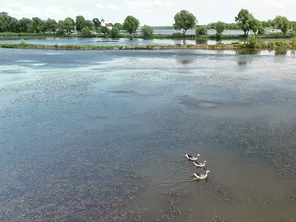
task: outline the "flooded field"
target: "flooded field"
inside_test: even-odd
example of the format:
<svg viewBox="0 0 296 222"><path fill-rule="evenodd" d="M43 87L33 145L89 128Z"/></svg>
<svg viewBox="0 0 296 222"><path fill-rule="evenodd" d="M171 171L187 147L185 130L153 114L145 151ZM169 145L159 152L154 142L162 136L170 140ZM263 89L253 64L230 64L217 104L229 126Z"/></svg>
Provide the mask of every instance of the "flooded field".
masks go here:
<svg viewBox="0 0 296 222"><path fill-rule="evenodd" d="M274 52L263 51L250 54L231 51L173 51L74 51L16 50L0 49L0 221L131 221L154 221L247 222L251 221L270 222L291 222L296 220L296 61L294 51ZM202 161L207 160L206 169L210 170L208 180L194 181L193 173L205 171L197 168L184 157L186 153L199 154Z"/></svg>

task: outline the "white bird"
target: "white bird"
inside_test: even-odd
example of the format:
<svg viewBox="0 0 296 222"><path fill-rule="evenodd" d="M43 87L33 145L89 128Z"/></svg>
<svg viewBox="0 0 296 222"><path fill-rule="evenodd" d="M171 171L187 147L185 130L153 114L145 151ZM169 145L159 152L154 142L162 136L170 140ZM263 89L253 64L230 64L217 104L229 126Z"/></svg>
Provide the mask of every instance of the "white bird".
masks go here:
<svg viewBox="0 0 296 222"><path fill-rule="evenodd" d="M185 156L186 156L188 160L195 161L200 157L200 153L199 155L198 153L196 157L194 157L189 154L185 154Z"/></svg>
<svg viewBox="0 0 296 222"><path fill-rule="evenodd" d="M194 175L197 179L202 180L207 178L208 174L210 171L211 170L207 170L205 174L199 173L194 173Z"/></svg>
<svg viewBox="0 0 296 222"><path fill-rule="evenodd" d="M202 167L200 168L205 167L207 161L205 159L203 163L199 162L198 163L194 162L192 163L197 167Z"/></svg>

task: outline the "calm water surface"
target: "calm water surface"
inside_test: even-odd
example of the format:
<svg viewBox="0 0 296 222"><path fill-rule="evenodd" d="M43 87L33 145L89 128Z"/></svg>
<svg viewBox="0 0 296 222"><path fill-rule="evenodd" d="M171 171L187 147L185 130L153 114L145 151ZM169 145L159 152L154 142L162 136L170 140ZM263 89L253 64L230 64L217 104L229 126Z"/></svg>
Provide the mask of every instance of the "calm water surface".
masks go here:
<svg viewBox="0 0 296 222"><path fill-rule="evenodd" d="M53 44L62 45L68 44L79 45L103 45L110 46L114 45L119 46L146 45L164 45L187 44L205 44L214 45L218 43L229 44L235 42L240 42L240 40L224 40L220 41L212 40L204 40L200 41L192 40L186 40L160 39L151 39L153 40L138 39L130 40L127 38L112 39L110 38L105 39L103 38L46 38L44 39L26 39L25 42L29 44L36 44L55 45ZM13 44L17 44L21 42L20 40L0 39L0 44L7 43Z"/></svg>
<svg viewBox="0 0 296 222"><path fill-rule="evenodd" d="M296 217L296 152L295 148L296 118L296 66L295 53L289 51L273 52L264 51L247 54L230 51L109 51L74 51L14 50L0 49L0 221L210 221L269 222L294 221ZM207 160L207 168L211 171L207 181L192 181L193 172L203 172L185 159L184 153L200 153L202 160Z"/></svg>

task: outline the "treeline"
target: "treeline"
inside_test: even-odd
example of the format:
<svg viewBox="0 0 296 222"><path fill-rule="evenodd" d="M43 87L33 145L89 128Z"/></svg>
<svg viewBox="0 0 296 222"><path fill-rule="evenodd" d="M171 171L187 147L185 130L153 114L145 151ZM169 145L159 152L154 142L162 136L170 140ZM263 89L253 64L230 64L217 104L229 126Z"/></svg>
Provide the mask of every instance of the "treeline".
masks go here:
<svg viewBox="0 0 296 222"><path fill-rule="evenodd" d="M259 34L264 34L265 28L270 27L281 30L281 31L286 37L289 31L295 35L296 27L296 21L289 21L286 17L282 16L277 16L272 20L264 21L260 21L254 17L252 13L251 13L246 9L241 9L235 18L235 23L229 24L219 21L215 23L212 23L208 25L202 25L198 26L196 17L191 13L185 10L181 10L180 12L176 14L174 18L175 22L173 26L175 30L182 30L185 36L187 30L195 28L196 32L196 36L202 36L207 35L208 29L215 29L217 38L220 38L225 29L238 29L244 31L244 36L248 36L251 31L256 37Z"/></svg>
<svg viewBox="0 0 296 222"><path fill-rule="evenodd" d="M104 19L93 18L92 20L86 20L82 15L76 16L75 20L72 18L68 17L63 20L55 21L57 20L49 18L45 20L37 17L17 19L11 16L5 12L0 12L0 32L26 33L41 33L46 34L44 33L61 34L59 35L75 33L75 31L84 35L90 35L92 31L97 31L104 34L111 32L117 34L122 28L122 24L118 23L110 24L112 27L118 29L111 31L106 27L101 24L105 22Z"/></svg>
<svg viewBox="0 0 296 222"><path fill-rule="evenodd" d="M9 15L5 12L0 12L0 32L27 33L47 33L63 35L69 35L76 32L83 37L87 37L92 36L93 32L100 33L106 37L108 36L113 37L119 37L120 30L124 30L132 36L137 30L140 24L139 20L132 16L127 16L123 23L119 23L111 24L109 23L112 29L108 29L104 24L105 23L104 19L93 18L92 20L87 20L81 15L76 16L75 20L72 18L68 17L63 20L56 21L56 20L50 18L43 20L37 17L17 19ZM173 24L173 28L178 31L182 30L184 36L188 29L196 29L196 36L200 36L207 35L207 31L210 29L215 29L217 38L220 38L224 30L243 30L245 37L251 32L255 34L263 34L266 28L272 28L281 30L284 35L287 36L288 32L295 32L296 26L296 21L289 21L285 16L277 16L274 19L266 21L260 21L253 16L247 9L241 9L235 18L235 23L225 23L220 21L206 25L197 25L198 23L196 17L191 13L185 10L182 10L174 16L175 23ZM141 30L142 36L146 38L153 38L153 28L150 26L144 25Z"/></svg>

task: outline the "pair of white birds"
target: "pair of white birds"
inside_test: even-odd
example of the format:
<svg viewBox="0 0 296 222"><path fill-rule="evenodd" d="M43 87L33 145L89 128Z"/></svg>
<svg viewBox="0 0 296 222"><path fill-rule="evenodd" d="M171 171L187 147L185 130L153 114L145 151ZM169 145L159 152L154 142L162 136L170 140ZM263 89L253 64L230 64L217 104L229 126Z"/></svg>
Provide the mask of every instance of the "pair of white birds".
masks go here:
<svg viewBox="0 0 296 222"><path fill-rule="evenodd" d="M202 180L207 178L208 174L210 171L211 170L206 170L206 173L205 174L201 173L194 173L194 175L197 179ZM200 156L200 154L196 154L198 155L195 157L191 155L187 154L185 154L186 158L191 161L197 161ZM205 167L207 161L205 159L203 163L199 162L198 163L194 162L192 163L197 167L201 168Z"/></svg>

